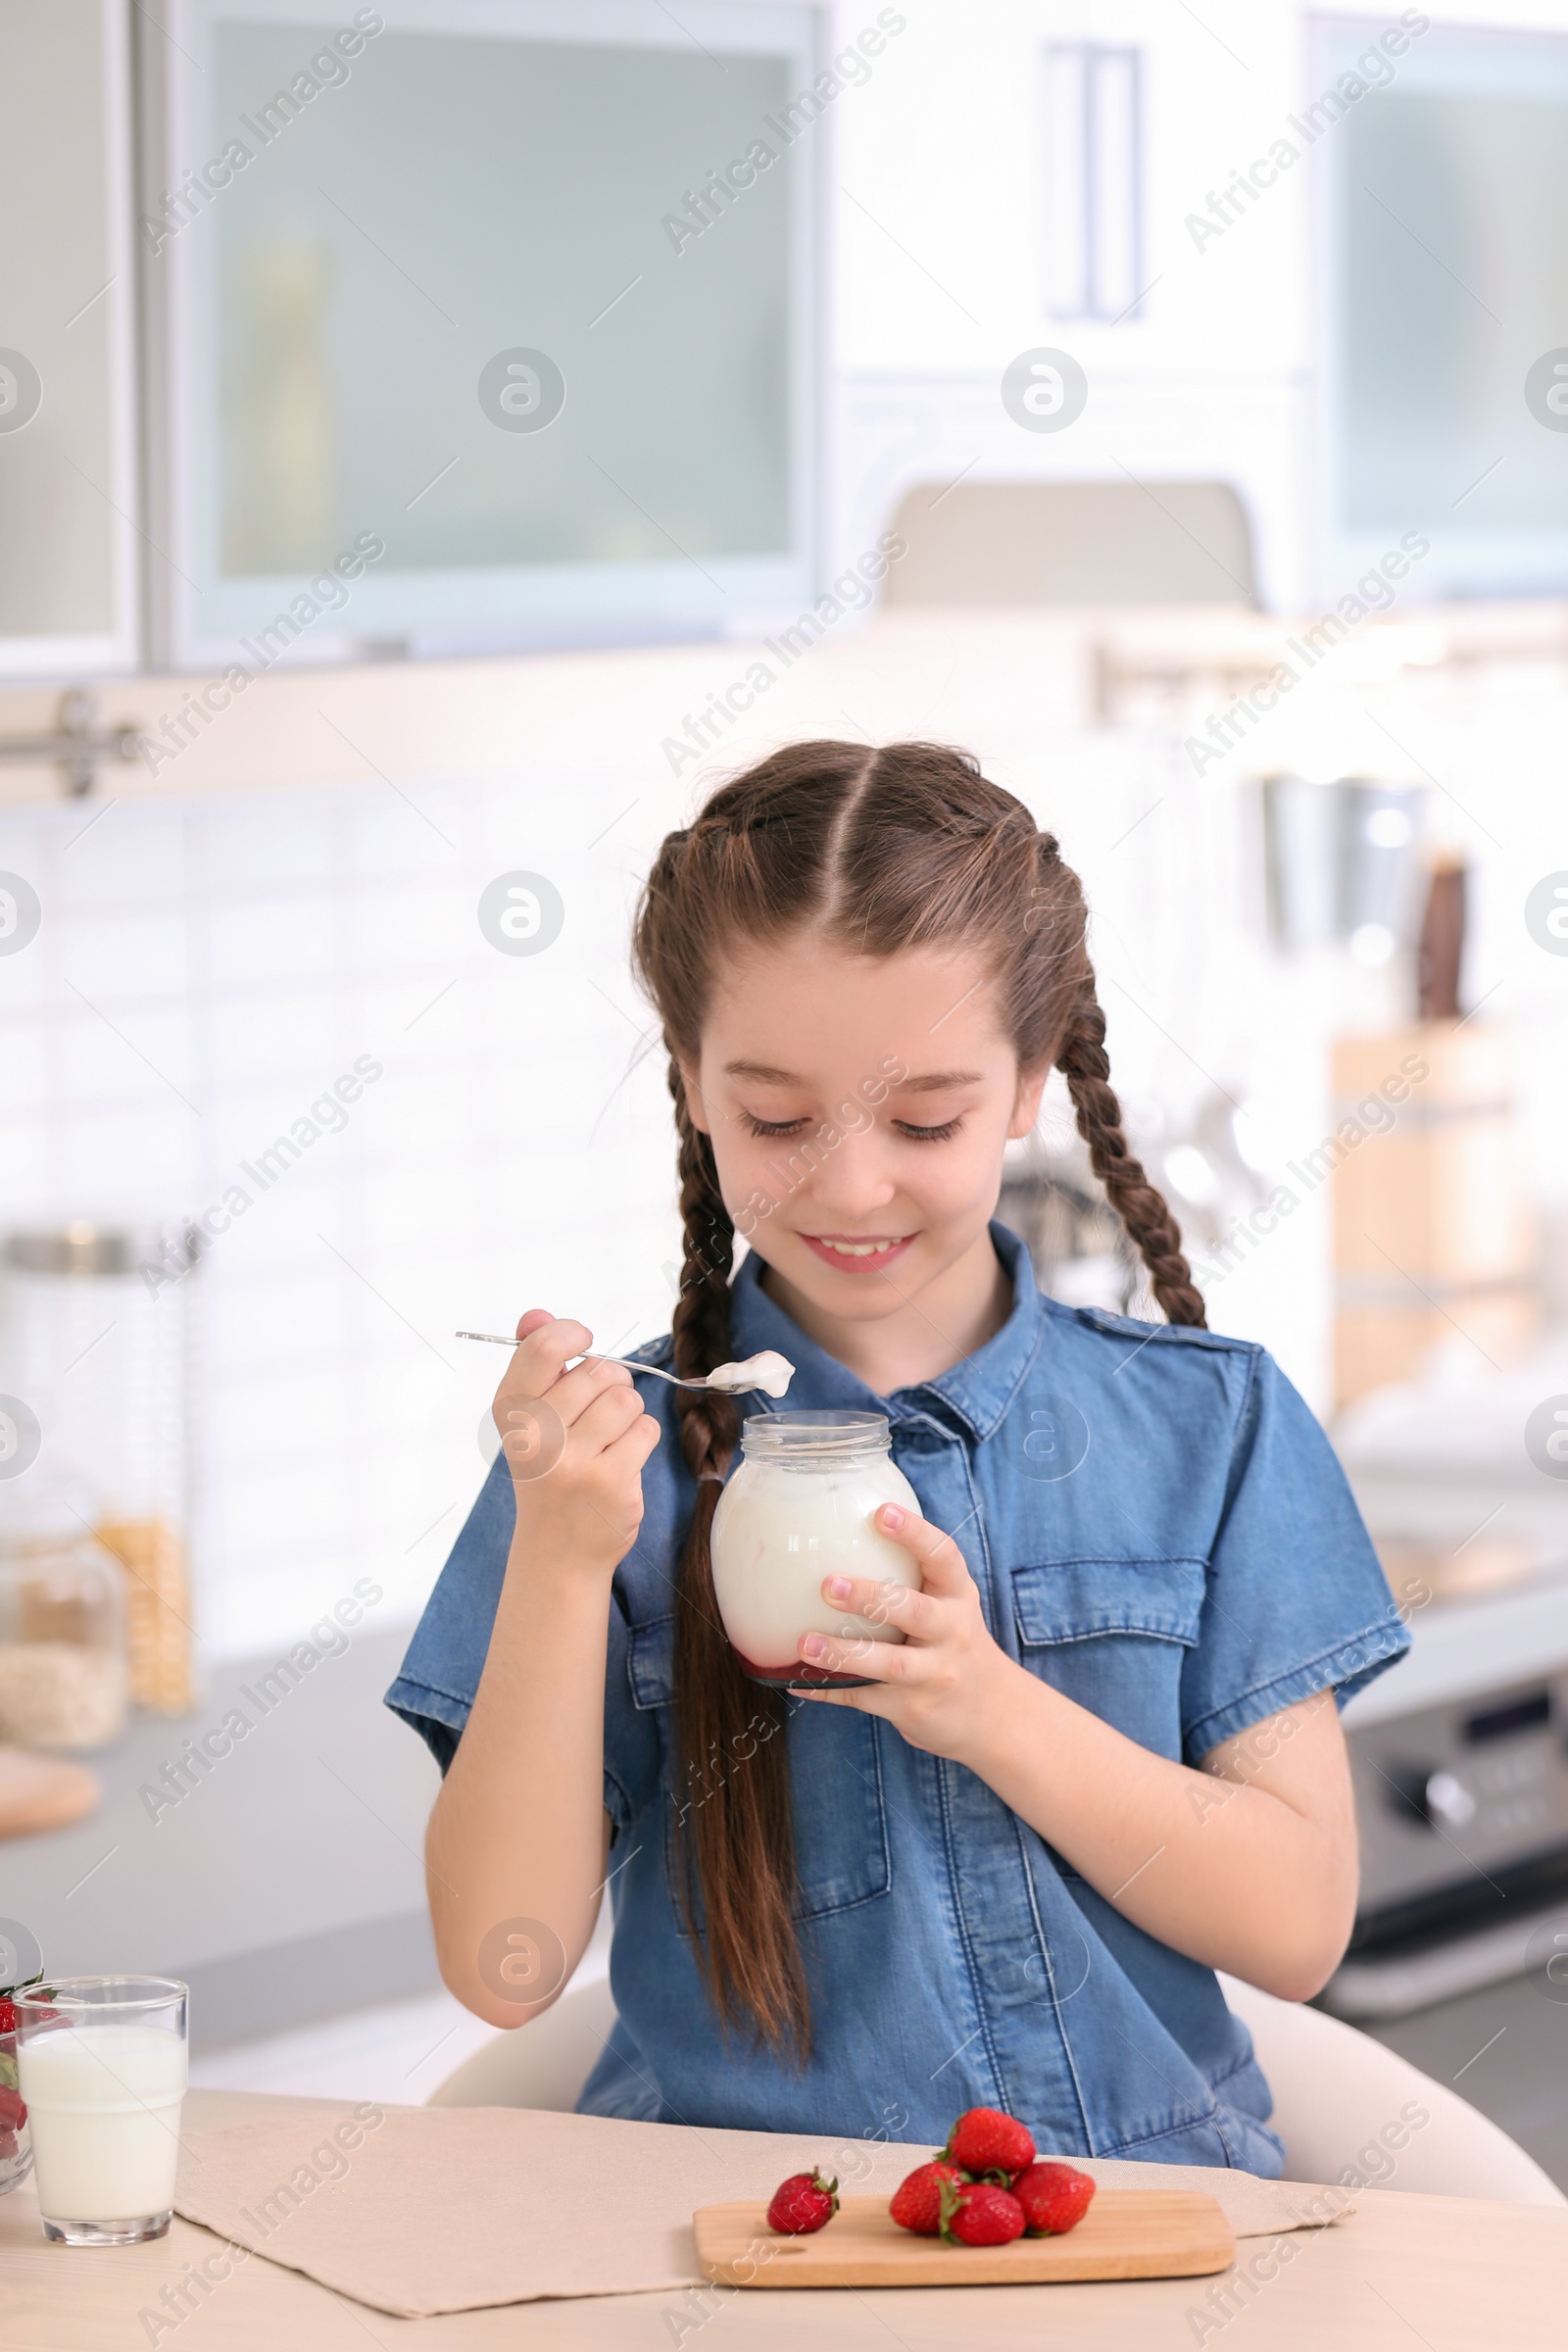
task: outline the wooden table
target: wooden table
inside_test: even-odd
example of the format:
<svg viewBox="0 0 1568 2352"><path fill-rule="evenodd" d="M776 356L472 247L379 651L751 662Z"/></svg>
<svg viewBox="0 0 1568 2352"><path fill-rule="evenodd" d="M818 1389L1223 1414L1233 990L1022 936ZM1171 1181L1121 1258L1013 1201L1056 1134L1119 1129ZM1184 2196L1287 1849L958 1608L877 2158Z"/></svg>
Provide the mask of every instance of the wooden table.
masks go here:
<svg viewBox="0 0 1568 2352"><path fill-rule="evenodd" d="M512 2306L410 2323L341 2299L299 2275L258 2258L243 2265L178 2328L165 2327L156 2341L183 2352L367 2352L368 2343L418 2352L583 2352L753 2345L765 2352L796 2342L821 2352L924 2352L965 2344L1003 2352L1171 2352L1220 2344L1232 2352L1560 2352L1568 2337L1568 2211L1369 2190L1352 2218L1310 2236L1297 2232L1297 2257L1268 2278L1247 2275L1278 2240L1243 2239L1238 2269L1211 2278L1017 2288L729 2293L710 2289ZM30 2182L0 2201L0 2342L7 2352L127 2352L152 2340L140 2313L219 2241L177 2217L167 2239L125 2249L71 2250L43 2241ZM193 2090L185 2117L195 2127L341 2113L341 2103Z"/></svg>

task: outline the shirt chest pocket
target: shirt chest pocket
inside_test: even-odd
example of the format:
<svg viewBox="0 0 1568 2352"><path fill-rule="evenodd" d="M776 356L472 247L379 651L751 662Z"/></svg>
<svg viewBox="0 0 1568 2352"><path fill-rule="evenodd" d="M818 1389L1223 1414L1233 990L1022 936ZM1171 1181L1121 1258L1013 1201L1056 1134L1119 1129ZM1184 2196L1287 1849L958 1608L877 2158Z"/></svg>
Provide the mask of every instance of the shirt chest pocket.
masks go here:
<svg viewBox="0 0 1568 2352"><path fill-rule="evenodd" d="M754 1768L755 1760L773 1740L784 1740L788 1755L798 1886L797 1917L818 1920L888 1894L892 1884L880 1740L883 1728L876 1719L848 1709L820 1707L806 1699L793 1707L785 1727L774 1728L760 1688L748 1731L739 1736L728 1758L713 1757L706 1773L694 1777L690 1787L677 1787L673 1720L673 1618L631 1629L628 1668L635 1707L660 1710L664 1759L662 1793L665 1864L677 1926L685 1933L673 1892L683 1870L687 1834L682 1822L714 1796L725 1779Z"/></svg>
<svg viewBox="0 0 1568 2352"><path fill-rule="evenodd" d="M1188 1653L1197 1643L1206 1586L1205 1564L1198 1558L1084 1558L1015 1568L1012 1572L1013 1606L1022 1663L1039 1677L1147 1748L1176 1760L1182 1757L1181 1680Z"/></svg>

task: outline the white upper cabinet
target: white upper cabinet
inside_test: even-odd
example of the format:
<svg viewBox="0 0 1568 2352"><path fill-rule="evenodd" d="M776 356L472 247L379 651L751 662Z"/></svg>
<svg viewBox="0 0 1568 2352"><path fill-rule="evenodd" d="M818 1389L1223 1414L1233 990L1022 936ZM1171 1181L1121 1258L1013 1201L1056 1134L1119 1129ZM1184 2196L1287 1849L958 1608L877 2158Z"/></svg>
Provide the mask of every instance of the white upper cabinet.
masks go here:
<svg viewBox="0 0 1568 2352"><path fill-rule="evenodd" d="M135 438L132 343L133 272L129 247L128 70L123 8L110 0L0 0L0 676L49 678L131 668L137 654Z"/></svg>
<svg viewBox="0 0 1568 2352"><path fill-rule="evenodd" d="M153 652L175 664L312 658L368 638L424 650L718 630L811 594L815 572L817 119L825 103L815 7L710 0L386 0L309 24L296 0L163 0L165 38L142 36L145 171L137 224L147 292Z"/></svg>

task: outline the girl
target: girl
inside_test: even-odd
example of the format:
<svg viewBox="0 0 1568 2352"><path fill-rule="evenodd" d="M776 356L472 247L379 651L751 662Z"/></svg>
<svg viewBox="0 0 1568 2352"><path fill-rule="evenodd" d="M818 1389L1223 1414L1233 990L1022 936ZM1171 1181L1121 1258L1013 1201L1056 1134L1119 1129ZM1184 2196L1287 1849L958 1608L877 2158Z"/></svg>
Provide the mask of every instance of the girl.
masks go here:
<svg viewBox="0 0 1568 2352"><path fill-rule="evenodd" d="M1169 1210L1127 1149L1109 1080L1079 883L1024 808L953 750L810 743L780 752L722 789L662 849L636 917L635 963L663 1024L678 1139L685 1267L671 1334L641 1354L687 1377L766 1348L798 1367L787 1405L883 1412L921 1513L885 1505L876 1523L909 1557L906 1589L827 1579L823 1596L848 1614L881 1607L904 1645L802 1637L803 1662L867 1682L790 1697L743 1677L715 1610L708 1532L740 1437L737 1402L585 1359L589 1330L531 1310L494 1406L506 1442L388 1694L447 1768L427 1837L429 1897L444 1980L470 2010L509 2026L549 2005L612 1893L616 2027L578 2102L592 2114L758 2128L939 2140L972 2103L1009 2109L1048 2150L1281 2170L1268 2090L1214 1970L1299 2001L1323 1984L1348 1941L1357 1886L1353 1806L1336 1704L1401 1654L1408 1642L1332 1452L1298 1396L1259 1348L1209 1334ZM994 1223L1005 1140L1031 1132L1049 1069L1063 1071L1095 1168L1141 1253L1167 1322L1151 1326L1042 1298L1019 1241ZM732 1280L735 1227L752 1247Z"/></svg>

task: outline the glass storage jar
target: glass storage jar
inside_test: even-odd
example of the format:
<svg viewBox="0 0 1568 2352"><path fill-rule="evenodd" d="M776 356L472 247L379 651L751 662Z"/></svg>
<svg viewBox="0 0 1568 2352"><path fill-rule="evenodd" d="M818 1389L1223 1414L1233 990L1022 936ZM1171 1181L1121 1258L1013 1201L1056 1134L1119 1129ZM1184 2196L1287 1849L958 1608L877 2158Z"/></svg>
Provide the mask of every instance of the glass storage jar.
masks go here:
<svg viewBox="0 0 1568 2352"><path fill-rule="evenodd" d="M79 1221L59 1228L11 1232L0 1245L0 1384L25 1414L30 1441L0 1473L0 1551L13 1548L18 1526L63 1495L70 1506L69 1524L90 1531L120 1565L131 1696L138 1705L176 1715L194 1703L188 1561L190 1420L195 1388L193 1291L200 1280L198 1237L184 1222L120 1228Z"/></svg>
<svg viewBox="0 0 1568 2352"><path fill-rule="evenodd" d="M714 1589L726 1633L749 1678L799 1690L824 1685L862 1686L869 1678L811 1667L798 1656L800 1637L812 1631L840 1638L902 1642L903 1631L838 1609L821 1594L822 1580L833 1574L918 1586L918 1568L909 1553L874 1529L873 1514L884 1503L897 1502L918 1512L918 1498L891 1456L890 1424L884 1415L856 1411L774 1411L745 1420L742 1463L726 1485L715 1509L710 1541Z"/></svg>
<svg viewBox="0 0 1568 2352"><path fill-rule="evenodd" d="M48 1526L41 1520L25 1530L13 1526L0 1533L0 1739L33 1749L91 1749L114 1740L123 1727L127 1702L127 1671L122 1567L79 1523Z"/></svg>

